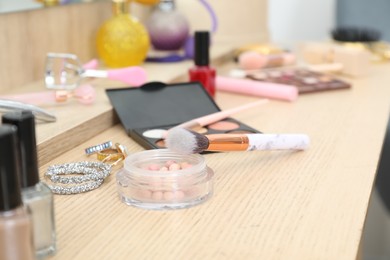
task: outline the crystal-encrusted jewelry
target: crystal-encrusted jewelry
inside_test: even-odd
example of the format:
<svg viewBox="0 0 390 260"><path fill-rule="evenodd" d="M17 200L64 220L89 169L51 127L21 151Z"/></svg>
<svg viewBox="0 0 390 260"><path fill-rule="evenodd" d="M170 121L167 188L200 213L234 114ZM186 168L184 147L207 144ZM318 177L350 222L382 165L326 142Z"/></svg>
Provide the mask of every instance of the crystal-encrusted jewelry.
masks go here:
<svg viewBox="0 0 390 260"><path fill-rule="evenodd" d="M60 183L65 185L49 185L53 193L60 194L76 194L86 192L98 188L103 182L106 177L110 174L112 166L108 164L101 162L92 162L84 161L86 162L64 163L66 164L54 165L50 166L44 175L50 179L52 183Z"/></svg>

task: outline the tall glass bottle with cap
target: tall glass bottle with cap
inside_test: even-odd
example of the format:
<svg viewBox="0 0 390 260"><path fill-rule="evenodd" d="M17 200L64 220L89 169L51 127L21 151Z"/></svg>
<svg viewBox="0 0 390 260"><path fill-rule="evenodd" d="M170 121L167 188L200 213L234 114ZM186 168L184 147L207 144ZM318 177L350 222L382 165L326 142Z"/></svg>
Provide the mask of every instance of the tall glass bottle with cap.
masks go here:
<svg viewBox="0 0 390 260"><path fill-rule="evenodd" d="M0 126L0 259L15 260L35 260L33 242L33 232L31 218L26 209L23 205L20 187L19 176L19 158L17 152L17 130L15 126L5 124Z"/></svg>
<svg viewBox="0 0 390 260"><path fill-rule="evenodd" d="M17 127L17 134L19 142L21 169L20 175L21 179L22 196L23 202L31 212L33 224L35 251L38 259L42 259L49 255L53 255L56 250L56 238L55 227L54 210L53 195L49 187L44 183L40 181L39 176L37 156L37 152L34 115L29 111L22 111L4 114L2 118L3 123L11 124Z"/></svg>

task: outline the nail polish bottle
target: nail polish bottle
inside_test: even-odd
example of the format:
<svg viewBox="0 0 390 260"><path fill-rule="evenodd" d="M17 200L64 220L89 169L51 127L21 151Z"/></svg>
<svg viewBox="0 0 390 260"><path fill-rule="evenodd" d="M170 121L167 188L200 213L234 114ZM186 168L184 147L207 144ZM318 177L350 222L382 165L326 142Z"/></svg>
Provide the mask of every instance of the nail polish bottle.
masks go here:
<svg viewBox="0 0 390 260"><path fill-rule="evenodd" d="M2 118L3 123L11 124L17 126L17 132L19 143L21 167L20 178L23 202L31 212L33 224L35 249L36 255L38 259L42 259L49 255L53 255L56 250L56 237L55 228L54 209L53 194L49 187L44 183L39 181L39 175L37 157L37 150L35 132L35 124L34 115L29 111L21 111L4 114Z"/></svg>
<svg viewBox="0 0 390 260"><path fill-rule="evenodd" d="M199 81L203 86L208 93L213 97L215 96L215 81L216 73L215 69L209 66L209 55L210 35L208 31L196 31L195 34L195 56L194 58L195 66L189 70L189 77L191 82L195 81Z"/></svg>
<svg viewBox="0 0 390 260"><path fill-rule="evenodd" d="M26 209L23 205L19 179L19 159L16 148L17 142L17 130L15 126L5 124L0 126L0 259L15 260L31 260L35 259L33 241L33 229L31 217Z"/></svg>

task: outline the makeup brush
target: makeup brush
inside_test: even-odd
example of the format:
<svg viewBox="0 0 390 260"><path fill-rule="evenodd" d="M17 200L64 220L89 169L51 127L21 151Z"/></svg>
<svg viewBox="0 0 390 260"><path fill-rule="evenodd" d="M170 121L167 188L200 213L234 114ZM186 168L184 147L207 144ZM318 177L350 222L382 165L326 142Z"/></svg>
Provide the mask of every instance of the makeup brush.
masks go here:
<svg viewBox="0 0 390 260"><path fill-rule="evenodd" d="M169 131L165 142L168 149L176 152L185 154L200 153L206 151L242 151L265 150L306 150L310 141L308 136L304 134L216 134L204 135L182 128L174 128Z"/></svg>
<svg viewBox="0 0 390 260"><path fill-rule="evenodd" d="M88 69L93 66L83 66L76 55L67 53L48 53L46 58L45 71L45 82L48 89L73 89L79 85L80 81L84 78L107 78L113 80L117 80L132 86L139 86L145 83L147 79L146 71L142 67L134 66L123 68L106 70ZM96 65L93 62L92 65Z"/></svg>
<svg viewBox="0 0 390 260"><path fill-rule="evenodd" d="M193 129L205 126L215 122L217 122L230 116L231 115L250 108L268 103L270 101L267 99L262 99L257 101L253 102L227 110L221 111L214 113L201 117L185 122L174 127L182 128L191 129Z"/></svg>

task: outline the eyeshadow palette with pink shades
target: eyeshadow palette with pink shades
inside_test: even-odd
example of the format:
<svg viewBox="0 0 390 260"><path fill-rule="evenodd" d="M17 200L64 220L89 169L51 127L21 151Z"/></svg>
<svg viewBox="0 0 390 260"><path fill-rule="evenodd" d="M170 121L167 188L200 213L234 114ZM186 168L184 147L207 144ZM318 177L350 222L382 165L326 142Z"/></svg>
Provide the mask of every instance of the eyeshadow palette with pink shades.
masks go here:
<svg viewBox="0 0 390 260"><path fill-rule="evenodd" d="M299 68L280 68L276 69L272 69L253 71L247 72L246 77L250 79L260 81L277 83L290 85L297 86L299 94L318 92L325 91L333 90L346 89L351 88L351 84L345 81L338 79L332 75L327 74L308 70Z"/></svg>
<svg viewBox="0 0 390 260"><path fill-rule="evenodd" d="M164 140L162 137L167 130L184 122L220 111L220 109L214 101L204 89L200 83L196 82L172 84L168 85L158 82L152 82L144 85L139 88L128 88L108 89L106 92L122 124L129 136L146 149L152 149L165 148ZM193 130L203 134L230 133L259 133L261 132L233 118L229 117L220 121L211 123L205 126Z"/></svg>

